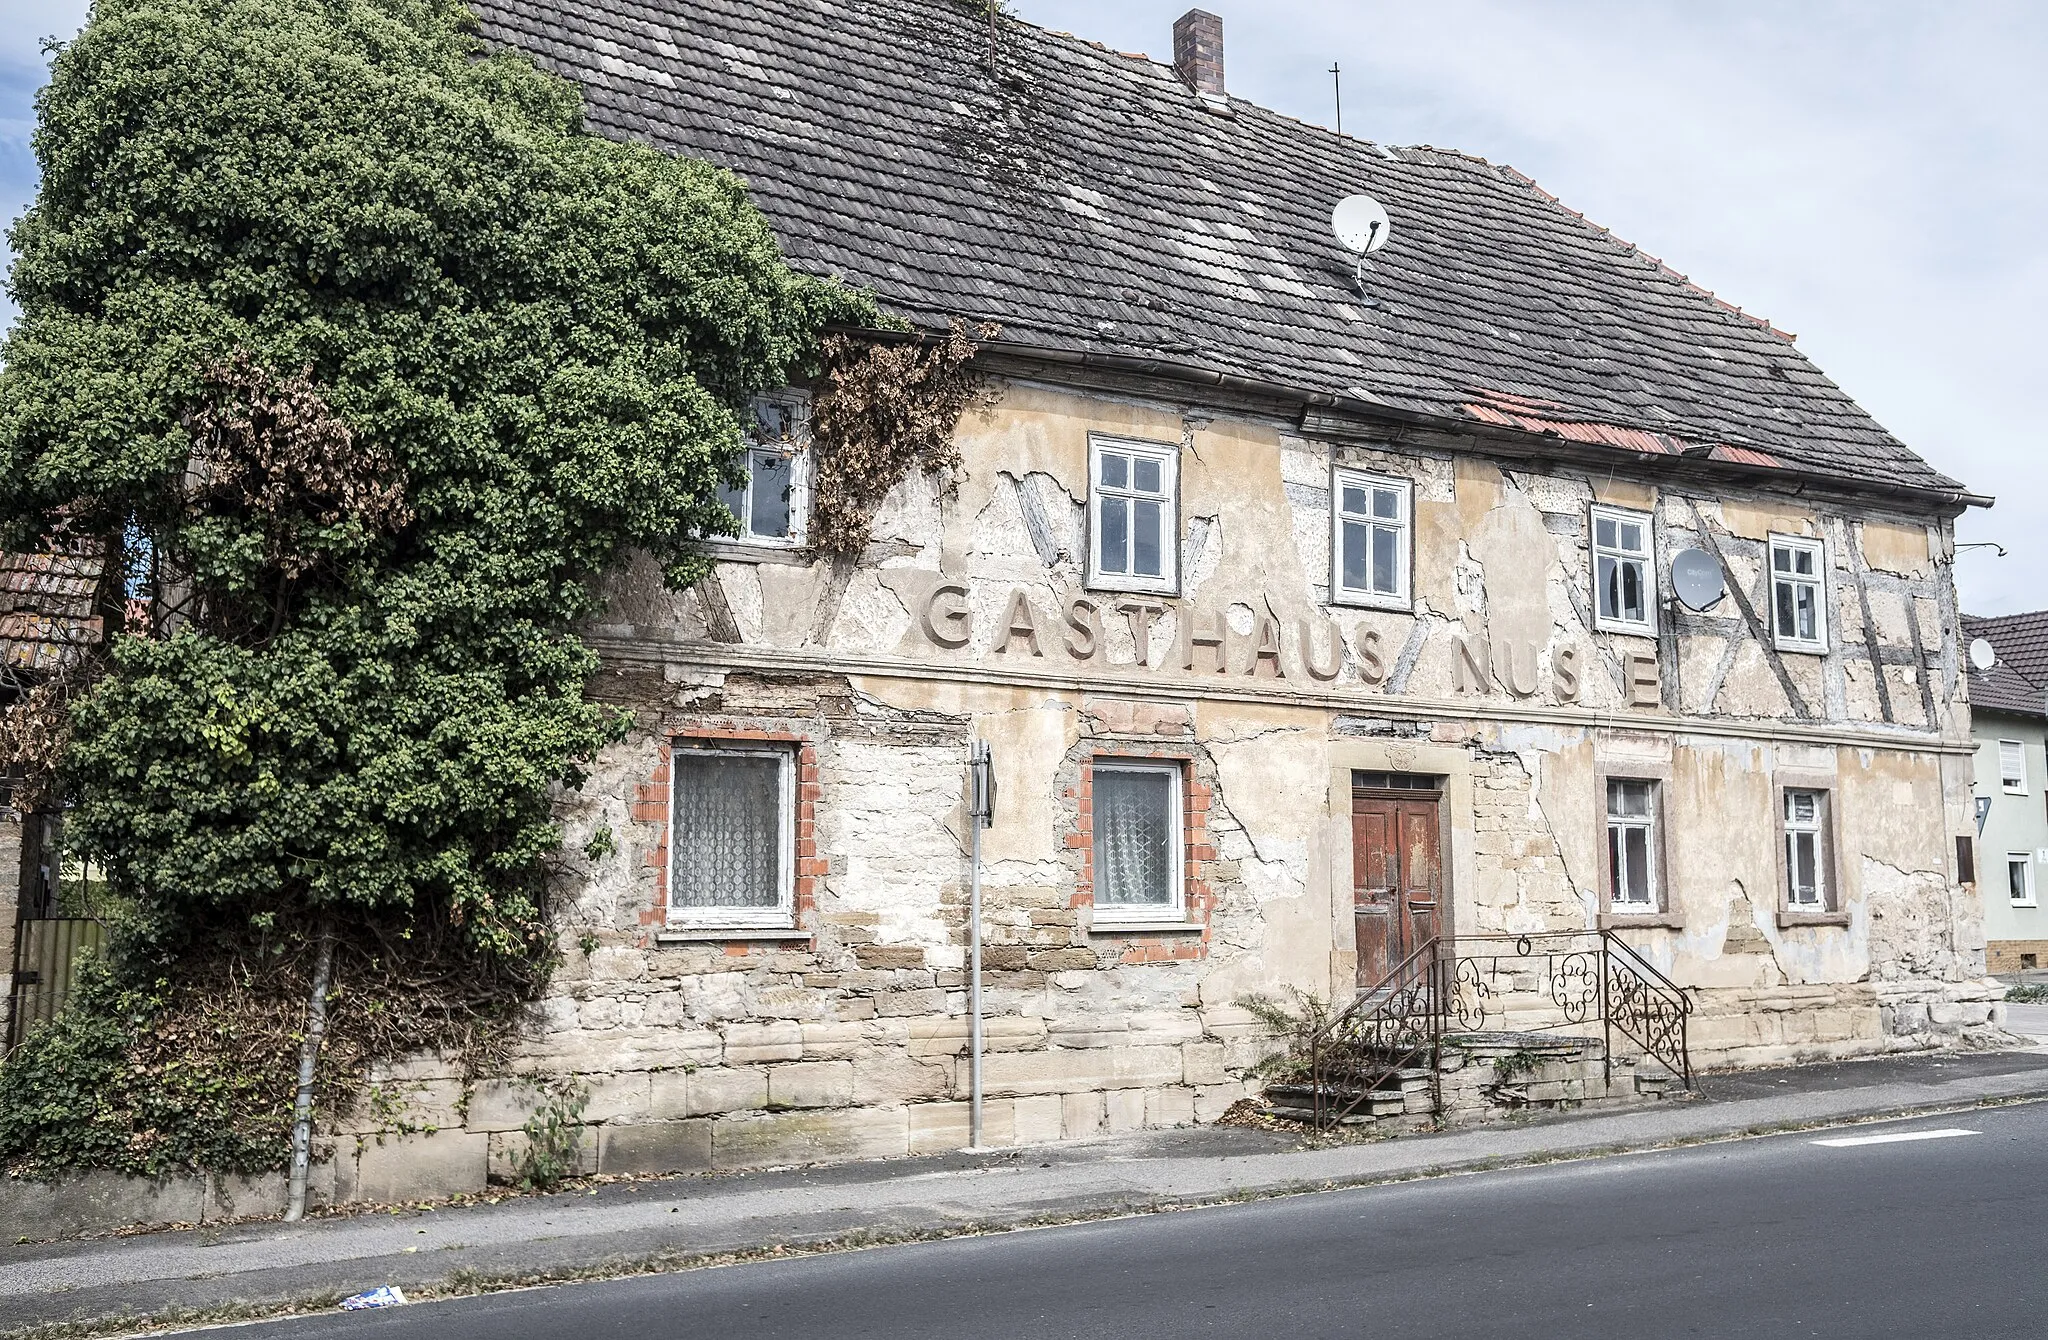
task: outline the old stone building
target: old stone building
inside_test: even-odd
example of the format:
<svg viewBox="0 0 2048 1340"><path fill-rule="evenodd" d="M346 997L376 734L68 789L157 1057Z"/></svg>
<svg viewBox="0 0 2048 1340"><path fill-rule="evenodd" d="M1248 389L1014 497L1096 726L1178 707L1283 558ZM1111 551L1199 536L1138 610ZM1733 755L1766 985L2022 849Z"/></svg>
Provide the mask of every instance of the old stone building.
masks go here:
<svg viewBox="0 0 2048 1340"><path fill-rule="evenodd" d="M1914 456L1803 357L1789 335L1724 303L1502 167L1462 154L1346 138L1228 96L1220 24L1198 11L1181 22L1174 66L930 0L703 0L674 7L484 0L483 34L581 82L595 129L721 162L745 177L797 266L863 286L924 331L957 317L1001 326L982 352L995 403L960 422L957 478L905 480L890 496L859 561L825 561L806 550L805 387L763 402L737 540L712 543L716 574L690 592L665 592L651 567L618 573L603 626L604 695L635 710L637 727L561 805L572 855L563 971L521 1069L585 1091L589 1157L613 1169L727 1166L954 1148L966 1142L968 748L988 741L1000 789L983 848L989 1142L1030 1142L1213 1119L1250 1091L1246 1068L1274 1045L1239 1005L1249 993L1350 999L1427 942L1609 931L1693 994L1692 1063L1743 1066L1947 1043L1997 1025L1976 891L1959 881L1957 839L1971 833L1969 724L1951 572L1953 517L1979 500ZM429 1139L454 1183L516 1156L540 1083L495 1082L468 1096L429 1063L392 1073L445 1128ZM1359 192L1385 204L1392 240L1362 265L1331 233L1332 207ZM340 1194L378 1195L395 1157L364 1141L342 1160ZM1727 589L1705 610L1677 601L1672 566L1682 553Z"/></svg>

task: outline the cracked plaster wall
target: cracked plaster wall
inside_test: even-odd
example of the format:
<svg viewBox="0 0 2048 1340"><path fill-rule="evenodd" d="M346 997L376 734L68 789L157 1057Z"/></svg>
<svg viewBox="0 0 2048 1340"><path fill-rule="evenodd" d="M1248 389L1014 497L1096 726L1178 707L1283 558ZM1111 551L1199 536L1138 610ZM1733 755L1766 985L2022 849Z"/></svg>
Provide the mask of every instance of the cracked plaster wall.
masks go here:
<svg viewBox="0 0 2048 1340"><path fill-rule="evenodd" d="M1950 881L1951 834L1967 831L1968 777L1933 748L1962 731L1945 524L1823 511L1782 500L1691 497L1624 480L1502 466L1474 457L1310 441L1277 424L1014 384L991 416L963 420L957 492L913 480L890 496L860 563L718 562L718 594L661 592L651 564L630 564L611 581L612 621L593 633L618 670L600 687L636 713L636 727L561 804L566 840L564 966L521 1065L623 1090L600 1123L701 1122L770 1162L821 1147L818 1120L872 1153L951 1146L964 1120L966 822L960 793L967 741L991 741L1003 799L984 843L991 1107L999 1141L1069 1137L1215 1116L1247 1091L1244 1068L1272 1048L1235 1002L1248 991L1345 993L1352 975L1348 768L1424 761L1470 802L1446 808L1458 934L1585 929L1598 924L1605 830L1598 776L1653 770L1666 783L1667 916L1626 933L1659 968L1700 991L1696 1063L1752 1063L1922 1045L1995 1024L1975 897ZM658 944L660 821L633 817L665 739L711 719L785 726L815 741L820 876L807 942ZM1668 620L1658 641L1591 630L1586 507L1594 500L1654 511L1659 572L1685 546L1717 550L1753 610L1768 618L1764 540L1774 531L1827 538L1833 649L1824 657L1782 656L1758 638L1736 603ZM1174 938L1097 934L1081 886L1081 773L1093 755L1168 752L1207 795L1201 930ZM1088 432L1180 444L1181 589L1140 647L1105 595L1096 654L1071 656L1062 611L1084 585ZM1414 612L1331 607L1329 486L1332 461L1414 480ZM1833 777L1844 926L1781 925L1775 808L1779 777ZM1234 630L1227 672L1181 670L1178 622L1187 608ZM919 620L945 582L966 587L967 646L935 647ZM1460 690L1460 635L1531 658ZM1017 590L1032 604L1038 650L993 651ZM1310 674L1292 630L1306 625L1323 650L1334 626L1343 666L1328 683ZM1778 726L1892 735L1880 744L1771 738ZM1287 631L1277 676L1250 654L1263 618ZM1658 702L1630 703L1631 656L1656 661ZM592 862L581 847L602 827L618 850ZM1557 675L1575 657L1579 692L1560 702ZM713 640L718 608L739 640Z"/></svg>

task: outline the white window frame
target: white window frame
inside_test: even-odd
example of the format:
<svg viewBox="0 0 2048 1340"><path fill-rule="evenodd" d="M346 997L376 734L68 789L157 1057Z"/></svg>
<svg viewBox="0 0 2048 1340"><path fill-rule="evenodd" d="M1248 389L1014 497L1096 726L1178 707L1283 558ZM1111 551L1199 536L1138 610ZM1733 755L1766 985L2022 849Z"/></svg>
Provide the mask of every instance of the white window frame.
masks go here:
<svg viewBox="0 0 2048 1340"><path fill-rule="evenodd" d="M1588 527L1589 562L1593 616L1597 630L1635 636L1655 637L1658 633L1659 590L1657 572L1654 514L1602 504L1594 504L1589 508ZM1641 563L1645 596L1645 620L1640 622L1604 615L1601 608L1600 559L1609 556L1621 562ZM1645 546L1639 552L1601 545L1598 540L1598 525L1603 519L1622 524L1641 525Z"/></svg>
<svg viewBox="0 0 2048 1340"><path fill-rule="evenodd" d="M1100 898L1104 883L1099 840L1093 826L1095 810L1091 809L1090 840L1095 859L1092 925L1105 928L1121 926L1184 923L1186 919L1185 896L1185 868L1188 860L1184 805L1185 766L1177 761L1116 758L1096 758L1092 764L1091 793L1094 781L1106 772L1137 773L1167 776L1173 784L1168 789L1170 830L1174 835L1177 858L1170 863L1170 900L1156 905L1106 902Z"/></svg>
<svg viewBox="0 0 2048 1340"><path fill-rule="evenodd" d="M2011 906L2032 907L2037 906L2033 855L2028 852L2007 852L2008 877L2007 884ZM2016 865L2021 867L2023 890L2019 896L2011 896L2012 869Z"/></svg>
<svg viewBox="0 0 2048 1340"><path fill-rule="evenodd" d="M1619 914L1642 914L1661 910L1660 866L1661 862L1661 784L1657 779L1619 776L1604 777L1603 807L1605 811L1608 848L1609 911ZM1616 863L1613 831L1618 828L1643 831L1645 835L1646 870L1648 878L1647 899L1622 901L1612 897L1616 882L1625 879L1625 867ZM1647 786L1649 794L1648 816L1617 816L1613 810L1613 789L1616 784Z"/></svg>
<svg viewBox="0 0 2048 1340"><path fill-rule="evenodd" d="M708 748L679 743L671 747L671 757L765 757L775 759L779 766L777 843L778 865L777 882L778 904L775 908L740 908L691 906L680 904L675 871L679 837L675 829L676 804L681 772L672 766L669 805L667 922L670 927L692 929L792 929L795 921L795 881L796 758L794 749L719 744Z"/></svg>
<svg viewBox="0 0 2048 1340"><path fill-rule="evenodd" d="M2026 756L2027 752L2026 741L1999 739L1998 744L1998 765L2000 786L2005 795L2028 795L2030 789ZM2013 766L2008 767L2008 759L2012 760Z"/></svg>
<svg viewBox="0 0 2048 1340"><path fill-rule="evenodd" d="M1832 792L1820 787L1792 785L1780 790L1781 828L1783 839L1785 868L1783 896L1787 910L1793 912L1826 912L1831 910L1830 828L1832 819ZM1795 899L1795 882L1798 865L1795 853L1795 837L1811 834L1814 849L1815 897L1810 903ZM1791 797L1795 794L1810 794L1818 797L1813 820L1795 820L1791 811Z"/></svg>
<svg viewBox="0 0 2048 1340"><path fill-rule="evenodd" d="M1829 647L1827 567L1825 542L1820 538L1773 534L1768 537L1766 560L1770 578L1771 616L1775 648L1800 653L1825 654ZM1814 593L1816 638L1806 639L1779 625L1779 587L1786 586L1812 586ZM1811 555L1815 571L1810 578L1791 573L1781 573L1776 565L1779 552Z"/></svg>
<svg viewBox="0 0 2048 1340"><path fill-rule="evenodd" d="M1412 609L1413 480L1333 465L1331 488L1331 602L1339 605L1407 611ZM1371 550L1370 537L1374 529L1393 531L1396 538L1396 588L1390 593L1345 586L1343 578L1344 533L1347 524L1363 526L1368 534L1367 556L1370 569ZM1399 500L1399 514L1391 521L1371 515L1348 513L1342 503L1346 486L1394 492Z"/></svg>
<svg viewBox="0 0 2048 1340"><path fill-rule="evenodd" d="M1179 589L1179 534L1178 445L1090 435L1087 545L1087 587L1100 590L1177 594ZM1105 573L1101 567L1101 502L1107 497L1156 501L1162 504L1161 575L1154 577L1128 573ZM1161 463L1161 488L1159 492L1139 491L1132 484L1122 488L1106 488L1100 484L1102 457L1105 451ZM1136 547L1134 530L1127 530L1127 557L1134 557Z"/></svg>
<svg viewBox="0 0 2048 1340"><path fill-rule="evenodd" d="M742 463L746 479L747 515L738 517L739 529L734 537L718 537L728 542L756 548L795 549L805 546L812 491L812 466L809 448L809 397L795 392L756 397L749 407L749 416L757 426L757 407L770 404L791 411L796 430L781 443L762 443L751 425L743 438L746 449ZM790 460L790 535L779 536L756 533L752 528L751 502L755 478L754 465L757 452L784 456Z"/></svg>

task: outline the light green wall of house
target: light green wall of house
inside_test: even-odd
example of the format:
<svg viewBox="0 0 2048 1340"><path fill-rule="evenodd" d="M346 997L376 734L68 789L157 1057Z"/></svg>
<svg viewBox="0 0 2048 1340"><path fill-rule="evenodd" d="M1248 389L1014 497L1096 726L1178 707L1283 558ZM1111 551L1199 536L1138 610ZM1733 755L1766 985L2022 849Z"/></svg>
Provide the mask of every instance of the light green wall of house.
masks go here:
<svg viewBox="0 0 2048 1340"><path fill-rule="evenodd" d="M1979 710L1974 716L1973 733L1980 745L1975 758L1975 794L1993 801L1981 834L1979 884L1983 894L1987 941L2048 941L2048 721ZM2025 745L2027 773L2025 794L2007 793L2000 778L1999 741L2016 739ZM2017 905L2009 895L2008 859L2023 855L2030 859L2036 906ZM2048 955L2039 960L2048 968Z"/></svg>

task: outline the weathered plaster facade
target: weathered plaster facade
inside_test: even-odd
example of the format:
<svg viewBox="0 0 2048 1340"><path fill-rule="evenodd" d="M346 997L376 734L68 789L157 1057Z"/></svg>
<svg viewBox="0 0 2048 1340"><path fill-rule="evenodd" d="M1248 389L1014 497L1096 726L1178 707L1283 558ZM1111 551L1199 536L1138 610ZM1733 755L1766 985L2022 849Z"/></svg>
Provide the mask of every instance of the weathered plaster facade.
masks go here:
<svg viewBox="0 0 2048 1340"><path fill-rule="evenodd" d="M1967 709L1959 683L1947 520L1761 494L1715 493L1406 443L1314 439L1258 407L1221 408L1013 378L993 413L961 423L958 491L914 479L897 488L857 564L733 550L699 589L668 593L644 566L619 573L597 644L608 661L601 695L634 710L636 727L561 804L571 854L608 834L564 881L563 968L521 1069L587 1085L588 1157L612 1169L730 1166L954 1148L966 1142L966 756L972 738L992 743L1001 802L983 842L990 1141L1038 1141L1213 1119L1249 1091L1245 1068L1274 1047L1236 1003L1247 992L1348 996L1355 982L1352 783L1360 772L1426 775L1441 789L1450 935L1615 926L1676 981L1699 989L1695 1065L1750 1065L1951 1043L1997 1024L1978 902L1950 865L1971 821ZM776 939L677 931L665 914L671 742L747 737L801 749L797 935ZM1174 927L1103 929L1091 897L1090 764L1098 756L1182 761L1186 916ZM1174 597L1089 591L1085 571L1090 433L1178 445L1180 586ZM1653 513L1657 573L1684 547L1720 556L1731 596L1708 615L1662 606L1654 639L1593 631L1587 508L1598 501ZM1332 464L1414 480L1413 612L1353 609L1330 602ZM1654 776L1664 786L1664 899L1652 913L1617 918L1604 900L1605 776ZM1824 538L1831 649L1823 656L1773 650L1764 544L1773 532ZM1786 906L1778 786L1822 786L1834 799L1834 905L1819 914ZM458 1117L453 1080L428 1068L409 1081L439 1091L464 1161L516 1158L534 1091L513 1079L486 1086Z"/></svg>

